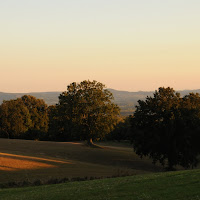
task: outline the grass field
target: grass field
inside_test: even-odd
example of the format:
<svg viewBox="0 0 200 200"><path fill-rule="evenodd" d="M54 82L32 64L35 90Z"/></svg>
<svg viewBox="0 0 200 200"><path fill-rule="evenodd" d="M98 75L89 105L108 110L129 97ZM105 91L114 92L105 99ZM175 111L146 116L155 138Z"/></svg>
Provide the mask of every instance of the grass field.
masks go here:
<svg viewBox="0 0 200 200"><path fill-rule="evenodd" d="M89 181L79 182L71 182L63 184L51 185L47 185L32 187L21 188L11 189L0 189L0 200L18 200L16 199L24 200L36 200L75 200L79 199L84 200L109 200L113 199L118 200L200 200L200 170L189 170L187 171L169 172L152 174L144 175L140 175L125 177L106 179Z"/></svg>
<svg viewBox="0 0 200 200"><path fill-rule="evenodd" d="M39 179L45 181L54 178L62 179L60 178L87 177L106 177L126 175L144 174L145 173L158 172L164 169L160 166L153 166L150 159L145 159L141 160L133 151L132 147L128 144L112 143L99 143L103 148L101 149L88 147L82 142L78 143L64 142L60 143L56 142L30 141L26 140L0 139L0 183L5 183L15 181L33 181Z"/></svg>

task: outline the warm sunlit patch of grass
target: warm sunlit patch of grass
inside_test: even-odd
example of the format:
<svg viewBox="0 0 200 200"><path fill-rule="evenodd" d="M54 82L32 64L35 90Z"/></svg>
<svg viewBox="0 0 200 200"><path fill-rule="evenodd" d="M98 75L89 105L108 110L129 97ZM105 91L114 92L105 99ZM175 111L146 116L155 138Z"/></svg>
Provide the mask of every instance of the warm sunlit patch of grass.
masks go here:
<svg viewBox="0 0 200 200"><path fill-rule="evenodd" d="M68 164L72 164L69 162L63 161L50 159L42 158L27 156L16 155L14 154L0 153L0 170L3 171L15 171L29 169L34 170L32 169L49 168L53 168L58 166L55 166L57 165L44 163L45 162ZM38 161L33 161L36 160Z"/></svg>
<svg viewBox="0 0 200 200"><path fill-rule="evenodd" d="M44 168L48 168L57 167L54 165L48 164L34 161L28 160L14 159L12 158L0 157L0 170L7 171L14 171L28 169L35 169Z"/></svg>
<svg viewBox="0 0 200 200"><path fill-rule="evenodd" d="M53 162L67 164L72 164L72 163L64 161L52 159L41 158L39 157L25 156L13 154L4 153L0 153L0 156L6 156L18 158L23 159L31 159L45 161Z"/></svg>
<svg viewBox="0 0 200 200"><path fill-rule="evenodd" d="M64 143L69 144L82 145L82 143L78 142L61 142Z"/></svg>

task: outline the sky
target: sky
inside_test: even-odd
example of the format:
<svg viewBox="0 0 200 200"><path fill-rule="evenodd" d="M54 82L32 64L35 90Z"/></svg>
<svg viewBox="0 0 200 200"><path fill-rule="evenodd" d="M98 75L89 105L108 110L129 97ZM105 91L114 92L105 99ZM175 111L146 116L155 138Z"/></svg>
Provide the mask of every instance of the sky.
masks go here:
<svg viewBox="0 0 200 200"><path fill-rule="evenodd" d="M33 92L56 91L65 91L68 85L72 82L79 82L85 80L96 80L103 83L109 88L130 91L153 91L160 87L172 87L176 90L191 89L200 89L200 0L194 0L113 0L18 0L0 0L0 92Z"/></svg>

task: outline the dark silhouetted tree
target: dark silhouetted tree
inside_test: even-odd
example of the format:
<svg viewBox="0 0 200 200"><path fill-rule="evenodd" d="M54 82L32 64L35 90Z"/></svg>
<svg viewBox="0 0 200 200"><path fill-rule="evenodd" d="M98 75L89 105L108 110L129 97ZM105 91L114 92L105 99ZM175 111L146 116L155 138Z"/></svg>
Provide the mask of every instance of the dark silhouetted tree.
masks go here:
<svg viewBox="0 0 200 200"><path fill-rule="evenodd" d="M131 126L130 122L132 118L131 114L130 116L123 118L122 117L120 121L119 121L115 127L106 137L107 140L117 140L119 142L122 140L130 140L131 138Z"/></svg>
<svg viewBox="0 0 200 200"><path fill-rule="evenodd" d="M132 126L132 134L133 146L136 153L142 157L145 156L150 156L155 164L158 160L163 165L168 164L168 169L171 170L177 165L181 165L186 168L196 166L198 162L198 155L200 152L199 144L200 138L200 98L198 94L191 94L181 98L179 93L177 93L171 88L165 88L161 87L158 91L155 92L153 97L148 97L143 101L139 100L134 115L134 117L131 122Z"/></svg>

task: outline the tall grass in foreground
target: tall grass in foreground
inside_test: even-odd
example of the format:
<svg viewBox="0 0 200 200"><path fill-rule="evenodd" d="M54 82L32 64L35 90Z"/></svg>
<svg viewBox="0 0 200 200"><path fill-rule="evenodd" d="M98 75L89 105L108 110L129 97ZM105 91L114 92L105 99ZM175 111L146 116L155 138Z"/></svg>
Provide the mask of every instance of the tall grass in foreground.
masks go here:
<svg viewBox="0 0 200 200"><path fill-rule="evenodd" d="M108 179L88 181L82 182L71 182L63 184L52 185L48 185L35 187L31 187L11 189L0 189L0 200L11 200L18 199L23 200L27 199L32 200L52 200L67 199L74 200L81 199L86 200L115 199L122 200L126 199L139 200L194 200L200 200L200 170L188 170L186 171L171 172L163 173L159 173L147 175L140 175L134 176Z"/></svg>

